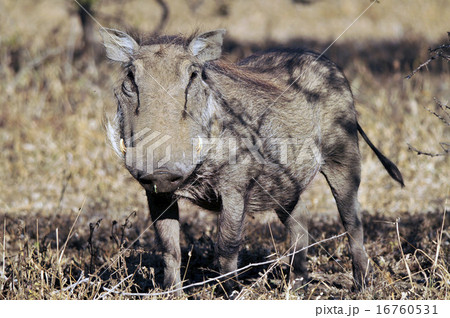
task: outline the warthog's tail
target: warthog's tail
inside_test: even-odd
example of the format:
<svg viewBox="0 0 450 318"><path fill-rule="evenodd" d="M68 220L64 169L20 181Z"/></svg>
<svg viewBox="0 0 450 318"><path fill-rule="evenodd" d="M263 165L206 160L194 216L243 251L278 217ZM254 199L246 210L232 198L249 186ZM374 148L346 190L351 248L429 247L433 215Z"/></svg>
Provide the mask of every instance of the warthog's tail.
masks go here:
<svg viewBox="0 0 450 318"><path fill-rule="evenodd" d="M404 187L404 183L403 178L401 173L395 164L381 153L373 144L358 123L357 126L358 131L369 146L375 153L378 158L389 174L393 179L400 183L402 187Z"/></svg>

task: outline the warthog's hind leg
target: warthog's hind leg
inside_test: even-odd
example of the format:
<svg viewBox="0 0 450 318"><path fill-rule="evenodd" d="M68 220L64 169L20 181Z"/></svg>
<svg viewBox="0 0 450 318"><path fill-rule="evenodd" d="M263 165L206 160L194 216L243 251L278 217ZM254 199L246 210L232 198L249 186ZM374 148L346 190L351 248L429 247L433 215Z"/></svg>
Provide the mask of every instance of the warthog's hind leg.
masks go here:
<svg viewBox="0 0 450 318"><path fill-rule="evenodd" d="M350 159L344 164L334 162L323 167L322 172L326 178L335 199L342 222L347 233L352 260L353 273L355 284L358 289L362 289L365 287L368 268L368 258L364 246L364 241L363 226L359 216L359 204L357 200L357 194L360 181L360 166L359 162L354 162ZM359 161L359 156L352 156L358 158Z"/></svg>

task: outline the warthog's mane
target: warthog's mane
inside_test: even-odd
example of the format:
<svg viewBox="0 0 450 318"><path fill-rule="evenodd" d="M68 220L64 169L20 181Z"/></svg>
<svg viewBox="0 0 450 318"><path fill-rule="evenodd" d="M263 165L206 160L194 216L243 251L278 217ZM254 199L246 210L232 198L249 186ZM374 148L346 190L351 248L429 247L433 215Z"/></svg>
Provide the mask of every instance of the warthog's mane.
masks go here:
<svg viewBox="0 0 450 318"><path fill-rule="evenodd" d="M256 87L262 91L265 91L278 97L284 90L268 79L264 78L263 74L254 72L249 68L225 61L223 58L219 60L207 63L205 66L214 71L244 84L247 84L252 87ZM135 33L130 34L140 46L162 45L161 50L164 45L176 45L181 46L183 49L187 50L191 42L199 33L197 30L188 36L178 35L150 35Z"/></svg>
<svg viewBox="0 0 450 318"><path fill-rule="evenodd" d="M257 73L250 69L239 65L222 60L218 60L208 64L206 67L217 73L224 75L228 77L234 81L247 85L252 89L256 89L264 92L272 96L273 94L272 99L278 97L283 93L283 89L274 82L271 81L269 77L261 73Z"/></svg>
<svg viewBox="0 0 450 318"><path fill-rule="evenodd" d="M133 32L129 33L132 38L141 46L162 45L179 45L186 49L194 38L200 33L196 31L191 34L192 35L186 36L180 35L163 35L145 34Z"/></svg>

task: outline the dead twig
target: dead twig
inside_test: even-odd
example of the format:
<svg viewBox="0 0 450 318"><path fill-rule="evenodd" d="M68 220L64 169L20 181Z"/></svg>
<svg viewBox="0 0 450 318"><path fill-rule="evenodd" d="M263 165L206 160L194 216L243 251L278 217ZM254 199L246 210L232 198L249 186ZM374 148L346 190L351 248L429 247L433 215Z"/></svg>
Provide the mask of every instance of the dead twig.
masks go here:
<svg viewBox="0 0 450 318"><path fill-rule="evenodd" d="M59 255L59 260L57 261L61 262L66 248L68 243L68 242L72 236L73 231L79 217L83 209L84 205L86 201L86 197L78 211L78 213L72 225L68 235L62 249L60 254Z"/></svg>
<svg viewBox="0 0 450 318"><path fill-rule="evenodd" d="M122 280L117 284L111 288L104 288L107 292L104 294L100 295L97 299L102 299L107 296L114 292L116 288L117 288L127 280L133 276L133 274L130 274Z"/></svg>
<svg viewBox="0 0 450 318"><path fill-rule="evenodd" d="M449 144L441 142L440 144L444 151L445 152L440 153L436 153L426 152L418 149L412 146L411 144L407 143L408 147L408 149L417 153L417 155L424 155L432 157L443 156L444 156L448 155L449 151L449 148L444 148L444 144L448 146Z"/></svg>
<svg viewBox="0 0 450 318"><path fill-rule="evenodd" d="M409 79L422 68L428 65L432 61L439 58L450 62L450 43L444 44L434 49L429 49L430 58L425 62L420 65L409 74L405 79ZM425 106L423 106L428 112L432 114L436 117L447 126L450 126L450 115L448 111L450 108L446 103L445 105L434 96L434 101L438 107L442 111L442 115ZM443 142L439 143L444 152L436 153L426 152L418 149L407 143L409 150L416 152L419 155L424 155L432 157L443 156L448 155L449 151L449 143ZM449 42L450 42L450 31L448 34Z"/></svg>
<svg viewBox="0 0 450 318"><path fill-rule="evenodd" d="M450 50L450 44L443 44L438 47L433 49L429 48L429 54L430 56L428 60L421 64L408 75L404 78L409 79L413 77L416 73L424 67L425 67L429 64L434 60L440 58L445 60L450 61L450 53L446 50ZM450 32L447 32L448 36L450 42Z"/></svg>
<svg viewBox="0 0 450 318"><path fill-rule="evenodd" d="M131 224L130 219L136 217L137 213L136 211L132 211L127 217L121 227L121 237L120 244L122 248L125 242L125 233L126 229L130 229L132 226L132 222Z"/></svg>
<svg viewBox="0 0 450 318"><path fill-rule="evenodd" d="M414 291L414 286L410 269L407 263L407 261L405 257L401 243L400 235L399 230L398 223L399 225L400 218L397 218L395 223L396 227L397 238L402 257L403 260L407 271L411 286L411 290Z"/></svg>
<svg viewBox="0 0 450 318"><path fill-rule="evenodd" d="M433 272L434 274L438 265L438 260L440 253L441 245L443 241L442 242L442 237L444 230L446 216L447 208L446 210L447 202L448 199L447 199L446 200L444 207L443 217L440 233L438 231L437 240L437 245L435 257L432 268L433 270ZM448 190L447 192L447 198L448 198Z"/></svg>
<svg viewBox="0 0 450 318"><path fill-rule="evenodd" d="M409 79L422 68L428 65L432 61L439 58L450 62L450 44L443 44L438 47L433 49L429 49L430 58L425 62L420 65L409 74L405 79ZM441 109L442 114L438 113L425 106L423 106L427 111L436 117L447 126L450 126L450 116L449 111L450 107L446 103L445 105L435 97L433 98L440 111ZM424 155L432 157L443 156L448 155L449 151L449 144L445 142L441 142L439 143L444 152L438 153L433 153L420 150L416 148L407 143L409 150L416 152L419 155ZM450 32L448 32L449 41L450 43Z"/></svg>
<svg viewBox="0 0 450 318"><path fill-rule="evenodd" d="M58 294L62 292L70 290L70 295L72 295L75 288L80 285L84 283L88 283L90 280L89 278L85 278L84 275L84 271L82 271L80 275L80 276L76 282L68 286L63 288L60 290L56 290L51 293L54 294Z"/></svg>
<svg viewBox="0 0 450 318"><path fill-rule="evenodd" d="M450 126L450 124L448 120L444 117L450 117L450 115L447 110L449 107L448 105L444 105L435 97L433 98L435 102L442 110L444 115L439 114L436 112L430 109L425 106L424 107L428 112L432 114L439 119L445 124L448 126Z"/></svg>
<svg viewBox="0 0 450 318"><path fill-rule="evenodd" d="M67 170L64 170L63 173L63 179L62 186L59 199L58 202L59 202L58 205L57 209L55 210L55 214L57 214L61 212L62 210L62 203L64 198L65 192L66 194L67 187L72 176L71 172Z"/></svg>
<svg viewBox="0 0 450 318"><path fill-rule="evenodd" d="M95 224L93 223L89 223L89 227L90 233L88 241L90 254L90 259L89 272L92 273L93 271L93 262L95 255L95 250L94 245L92 240L95 229L97 229L100 225L100 221L101 223L102 219L99 219Z"/></svg>
<svg viewBox="0 0 450 318"><path fill-rule="evenodd" d="M116 243L119 249L123 248L126 242L125 241L125 235L126 229L130 229L132 227L132 223L129 219L136 217L137 213L136 211L132 211L126 218L125 221L120 227L120 240L117 229L118 222L114 219L112 223L111 234L110 238ZM133 242L133 244L135 243L137 242Z"/></svg>

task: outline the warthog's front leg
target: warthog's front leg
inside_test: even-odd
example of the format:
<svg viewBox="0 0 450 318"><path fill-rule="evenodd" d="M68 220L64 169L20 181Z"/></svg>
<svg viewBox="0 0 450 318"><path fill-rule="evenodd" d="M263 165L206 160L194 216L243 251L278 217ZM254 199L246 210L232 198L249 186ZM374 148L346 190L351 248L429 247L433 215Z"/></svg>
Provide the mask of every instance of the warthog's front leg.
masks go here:
<svg viewBox="0 0 450 318"><path fill-rule="evenodd" d="M179 236L180 238L179 214L177 201L175 202L171 195L157 195L147 192L147 195L151 218L154 224L159 245L162 251L164 262L164 288L177 288L181 287L180 269L181 261L181 254ZM176 296L181 296L181 291L175 293Z"/></svg>
<svg viewBox="0 0 450 318"><path fill-rule="evenodd" d="M218 235L216 249L220 272L222 274L230 273L231 274L222 280L225 291L230 297L234 290L236 290L237 273L235 271L237 270L239 249L242 240L244 224L244 218L245 214L244 209L244 201L242 195L233 189L232 191L223 196L223 209L219 216L218 225Z"/></svg>

